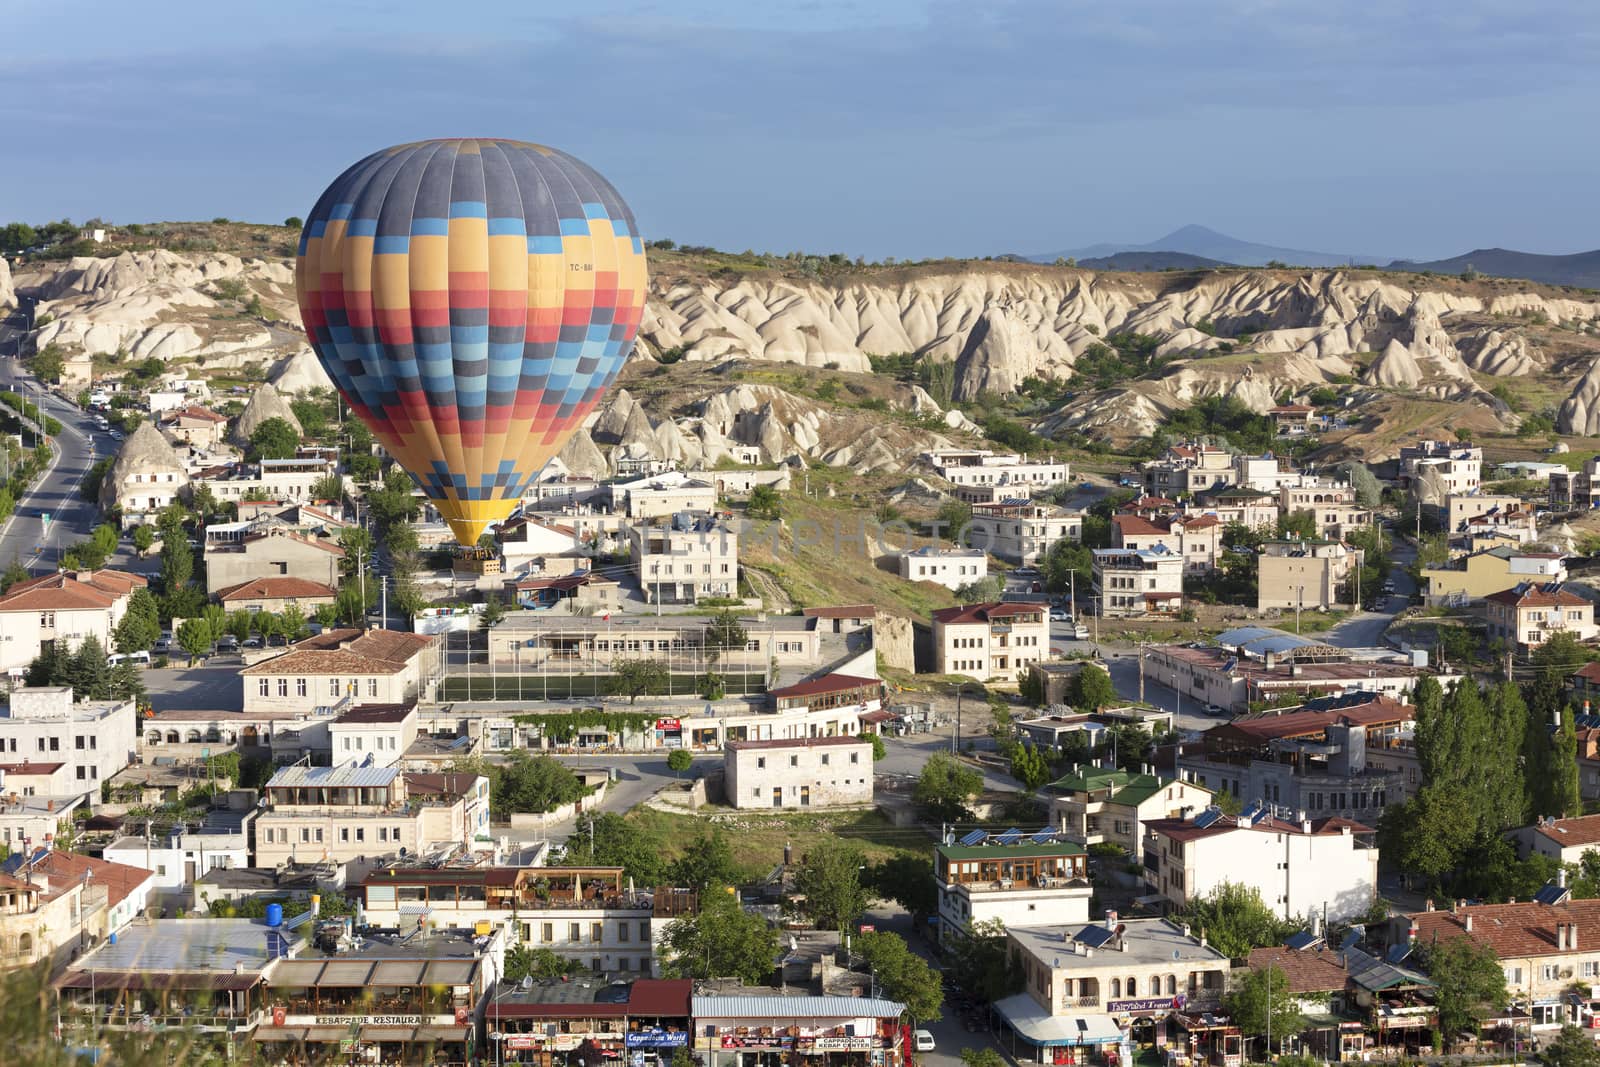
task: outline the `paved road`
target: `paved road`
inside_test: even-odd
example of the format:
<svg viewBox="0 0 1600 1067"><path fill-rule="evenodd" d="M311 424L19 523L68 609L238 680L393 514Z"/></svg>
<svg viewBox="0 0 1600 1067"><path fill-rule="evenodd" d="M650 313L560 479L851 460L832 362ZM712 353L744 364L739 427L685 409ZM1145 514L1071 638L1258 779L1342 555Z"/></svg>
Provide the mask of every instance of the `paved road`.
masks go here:
<svg viewBox="0 0 1600 1067"><path fill-rule="evenodd" d="M42 392L38 382L27 375L17 360L0 358L0 389L18 391L62 423L62 431L54 440L57 453L50 468L23 499L14 515L0 528L0 567L17 560L35 574L55 571L62 550L88 537L98 517L97 506L82 499L78 488L97 455L104 456L108 446L114 446L109 437L98 437L92 423L77 407L51 394ZM51 520L46 528L42 516L49 513Z"/></svg>

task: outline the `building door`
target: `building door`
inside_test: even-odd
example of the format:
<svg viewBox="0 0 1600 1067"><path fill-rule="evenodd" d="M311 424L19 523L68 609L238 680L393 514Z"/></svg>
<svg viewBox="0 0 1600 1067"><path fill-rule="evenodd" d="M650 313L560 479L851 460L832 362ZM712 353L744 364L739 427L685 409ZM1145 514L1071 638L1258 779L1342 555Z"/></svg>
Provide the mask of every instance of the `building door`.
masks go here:
<svg viewBox="0 0 1600 1067"><path fill-rule="evenodd" d="M772 806L778 808L782 806L782 787L773 787L772 792Z"/></svg>
<svg viewBox="0 0 1600 1067"><path fill-rule="evenodd" d="M801 806L809 806L811 798L809 785L802 785L800 788L800 802Z"/></svg>

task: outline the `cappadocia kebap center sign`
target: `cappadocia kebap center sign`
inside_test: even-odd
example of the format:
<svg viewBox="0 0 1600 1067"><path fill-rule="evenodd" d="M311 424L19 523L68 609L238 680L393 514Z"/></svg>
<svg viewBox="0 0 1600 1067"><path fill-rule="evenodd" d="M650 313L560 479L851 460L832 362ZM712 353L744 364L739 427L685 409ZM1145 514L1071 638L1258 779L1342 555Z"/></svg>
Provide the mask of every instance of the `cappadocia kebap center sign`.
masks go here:
<svg viewBox="0 0 1600 1067"><path fill-rule="evenodd" d="M501 139L446 139L402 145L374 153L350 167L328 187L307 217L297 255L295 287L310 344L346 402L388 452L412 475L463 545L474 545L487 526L509 516L525 489L592 411L631 353L646 298L647 264L631 211L608 181L577 159L546 146Z"/></svg>

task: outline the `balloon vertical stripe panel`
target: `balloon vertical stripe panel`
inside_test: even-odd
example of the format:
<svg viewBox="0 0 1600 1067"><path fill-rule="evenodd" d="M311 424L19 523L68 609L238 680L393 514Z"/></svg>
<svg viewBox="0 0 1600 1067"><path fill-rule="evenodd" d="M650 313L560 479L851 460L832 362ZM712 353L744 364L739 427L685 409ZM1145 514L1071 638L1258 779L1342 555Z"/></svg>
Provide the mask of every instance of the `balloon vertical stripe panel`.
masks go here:
<svg viewBox="0 0 1600 1067"><path fill-rule="evenodd" d="M420 142L384 150L359 161L334 180L307 217L298 252L296 278L302 317L311 345L352 410L418 483L464 544L473 543L487 525L508 516L528 484L598 404L631 352L642 314L648 278L643 245L630 211L611 184L585 164L555 149L519 141L467 139Z"/></svg>

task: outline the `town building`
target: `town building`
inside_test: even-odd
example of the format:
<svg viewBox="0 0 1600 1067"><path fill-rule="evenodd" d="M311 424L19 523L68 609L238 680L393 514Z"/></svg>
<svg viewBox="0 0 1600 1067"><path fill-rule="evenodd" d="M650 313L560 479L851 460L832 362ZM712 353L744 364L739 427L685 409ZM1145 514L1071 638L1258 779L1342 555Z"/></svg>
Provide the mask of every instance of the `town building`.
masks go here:
<svg viewBox="0 0 1600 1067"><path fill-rule="evenodd" d="M336 946L317 939L315 951L279 960L267 970L267 1009L250 1038L266 1063L292 1062L303 1053L306 1063L330 1064L348 1058L365 1063L459 1065L472 1062L485 995L496 984L504 966L505 938L498 930L480 936L471 932L424 930L411 937L370 937L353 944L341 938Z"/></svg>
<svg viewBox="0 0 1600 1067"><path fill-rule="evenodd" d="M1223 484L1197 494L1184 510L1186 514L1212 514L1225 526L1236 523L1252 530L1273 530L1281 511L1277 493L1256 490L1243 486Z"/></svg>
<svg viewBox="0 0 1600 1067"><path fill-rule="evenodd" d="M1353 583L1362 552L1337 541L1291 539L1264 542L1259 549L1257 610L1281 609L1329 611L1358 601Z"/></svg>
<svg viewBox="0 0 1600 1067"><path fill-rule="evenodd" d="M1421 575L1426 582L1425 595L1427 603L1434 606L1463 606L1480 602L1487 596L1527 583L1540 585L1565 583L1568 573L1564 553L1528 551L1515 546L1503 545L1458 556L1441 565L1422 568Z"/></svg>
<svg viewBox="0 0 1600 1067"><path fill-rule="evenodd" d="M692 1050L711 1067L773 1067L784 1058L799 1056L818 1067L852 1067L868 1063L878 1067L909 1067L914 1058L904 1035L901 1020L906 1006L898 1002L868 997L827 995L789 995L764 987L755 995L694 995L691 1002L694 1035Z"/></svg>
<svg viewBox="0 0 1600 1067"><path fill-rule="evenodd" d="M697 603L704 598L734 597L738 590L738 531L721 516L679 511L663 525L645 524L628 528L627 534L630 564L649 603Z"/></svg>
<svg viewBox="0 0 1600 1067"><path fill-rule="evenodd" d="M338 473L337 455L328 455L312 449L301 449L298 456L278 459L262 459L255 463L239 463L209 469L195 476L195 482L207 484L217 499L225 503L242 501L248 496L290 503L312 503L318 498L315 492L318 483Z"/></svg>
<svg viewBox="0 0 1600 1067"><path fill-rule="evenodd" d="M1178 923L1167 919L1123 919L1114 911L1107 911L1103 920L1032 925L1007 929L1007 951L1021 972L1023 991L995 1002L995 1011L1020 1039L1037 1050L1034 1062L1053 1063L1065 1052L1083 1057L1076 1062L1130 1063L1133 1038L1177 1037L1167 1032L1182 1020L1178 1013L1216 1012L1221 1008L1230 970L1229 958Z"/></svg>
<svg viewBox="0 0 1600 1067"><path fill-rule="evenodd" d="M1162 548L1182 558L1184 574L1205 574L1218 568L1222 544L1222 525L1214 515L1178 516L1166 517L1153 521L1137 515L1119 514L1112 518L1111 547L1115 549L1138 550Z"/></svg>
<svg viewBox="0 0 1600 1067"><path fill-rule="evenodd" d="M84 701L75 703L70 686L22 687L11 691L7 705L0 713L0 752L8 762L18 762L25 756L32 760L66 763L73 795L99 794L101 785L129 765L136 753L137 726L135 705L132 700Z"/></svg>
<svg viewBox="0 0 1600 1067"><path fill-rule="evenodd" d="M20 581L0 595L0 669L16 676L41 654L55 650L58 642L68 651L75 651L92 635L108 654L114 646L113 636L134 592L147 586L145 577L110 569L63 571Z"/></svg>
<svg viewBox="0 0 1600 1067"><path fill-rule="evenodd" d="M1587 852L1600 849L1600 814L1563 818L1541 817L1533 825L1520 829L1517 833L1519 844L1524 851L1551 857L1565 864L1577 865Z"/></svg>
<svg viewBox="0 0 1600 1067"><path fill-rule="evenodd" d="M212 540L237 541L251 533L271 528L284 528L296 533L318 537L323 540L336 541L340 532L355 524L345 518L342 506L337 501L305 503L293 503L276 500L241 501L236 505L239 521L235 523L209 523L204 530L208 542Z"/></svg>
<svg viewBox="0 0 1600 1067"><path fill-rule="evenodd" d="M1092 564L1093 596L1097 599L1098 613L1107 617L1129 617L1178 614L1183 608L1183 579L1187 564L1184 557L1162 545L1145 549L1094 549Z"/></svg>
<svg viewBox="0 0 1600 1067"><path fill-rule="evenodd" d="M639 979L602 984L594 981L534 980L493 989L484 1011L484 1026L497 1037L494 1053L497 1064L547 1064L559 1057L605 1063L630 1063L646 1067L662 1067L694 1040L690 1006L694 983L686 979Z"/></svg>
<svg viewBox="0 0 1600 1067"><path fill-rule="evenodd" d="M369 871L356 889L365 915L374 927L407 932L423 914L434 928L472 931L484 924L506 928L508 943L549 950L596 974L655 974L658 969L657 948L670 922L696 909L696 895L682 890L631 887L621 867L525 867L479 866L434 868L386 867Z"/></svg>
<svg viewBox="0 0 1600 1067"><path fill-rule="evenodd" d="M618 582L592 569L583 569L564 574L530 576L505 582L512 601L525 610L544 610L563 607L575 613L586 611L621 611L623 603L623 590Z"/></svg>
<svg viewBox="0 0 1600 1067"><path fill-rule="evenodd" d="M1143 853L1145 886L1163 896L1177 912L1228 883L1256 889L1267 906L1282 920L1356 921L1367 913L1377 898L1378 852L1372 827L1342 817L1302 818L1256 801L1233 817L1213 807L1188 818L1151 821L1147 826Z"/></svg>
<svg viewBox="0 0 1600 1067"><path fill-rule="evenodd" d="M358 762L373 766L393 767L416 740L418 731L416 706L414 702L393 704L360 704L343 711L328 724L333 763Z"/></svg>
<svg viewBox="0 0 1600 1067"><path fill-rule="evenodd" d="M0 762L0 796L16 795L20 797L65 797L73 794L73 774L71 765L62 761L33 761L31 755L24 755L18 762Z"/></svg>
<svg viewBox="0 0 1600 1067"><path fill-rule="evenodd" d="M1145 841L1145 825L1156 819L1180 819L1207 809L1212 801L1212 793L1195 782L1162 778L1152 773L1135 773L1113 768L1103 768L1084 765L1050 783L1041 791L1049 803L1049 818L1061 837L1087 846L1112 843L1136 858L1141 856Z"/></svg>
<svg viewBox="0 0 1600 1067"><path fill-rule="evenodd" d="M211 871L249 868L251 859L250 832L256 813L252 810L244 813L212 812L206 822L192 829L183 824L168 827L164 836L157 836L152 828L145 835L121 835L104 848L102 854L105 859L150 872L152 896L187 896L188 888Z"/></svg>
<svg viewBox="0 0 1600 1067"><path fill-rule="evenodd" d="M1391 918L1388 928L1391 944L1440 945L1465 937L1492 949L1506 975L1506 985L1514 1005L1531 1014L1534 1034L1551 1033L1566 1023L1591 1028L1598 1022L1586 999L1569 995L1574 983L1592 983L1600 979L1600 899L1572 899L1565 889L1558 888L1539 899L1502 904L1456 904L1447 910L1425 910Z"/></svg>
<svg viewBox="0 0 1600 1067"><path fill-rule="evenodd" d="M935 583L953 591L983 580L988 576L987 554L976 549L959 548L943 549L930 545L898 553L899 576L904 580Z"/></svg>
<svg viewBox="0 0 1600 1067"><path fill-rule="evenodd" d="M99 502L103 512L120 508L122 529L154 522L157 514L185 494L191 481L183 460L153 423L141 423L123 442L99 489Z"/></svg>
<svg viewBox="0 0 1600 1067"><path fill-rule="evenodd" d="M1031 663L1049 658L1049 631L1045 608L1040 604L988 602L934 610L932 614L932 633L936 673L965 675L980 681L1014 682Z"/></svg>
<svg viewBox="0 0 1600 1067"><path fill-rule="evenodd" d="M87 803L89 796L81 790L57 795L37 794L28 795L7 793L0 797L0 841L6 848L22 851L34 845L52 846L57 840L68 840L78 809Z"/></svg>
<svg viewBox="0 0 1600 1067"><path fill-rule="evenodd" d="M1243 454L1233 455L1231 484L1253 490L1276 494L1284 487L1299 485L1306 476L1270 452L1259 456Z"/></svg>
<svg viewBox="0 0 1600 1067"><path fill-rule="evenodd" d="M1178 776L1217 793L1229 792L1243 804L1271 805L1275 809L1305 813L1315 820L1330 816L1375 822L1387 806L1403 802L1415 787L1417 762L1413 745L1414 707L1383 697L1362 693L1311 701L1299 708L1272 710L1204 730L1198 743L1187 744L1176 756Z"/></svg>
<svg viewBox="0 0 1600 1067"><path fill-rule="evenodd" d="M1464 548L1468 551L1505 544L1516 545L1530 544L1538 540L1537 515L1532 505L1519 505L1482 514L1463 520L1460 530L1452 533L1450 540L1453 550Z"/></svg>
<svg viewBox="0 0 1600 1067"><path fill-rule="evenodd" d="M1196 442L1170 446L1160 459L1146 462L1143 467L1145 491L1152 495L1173 498L1186 494L1193 495L1220 485L1231 484L1234 478L1233 457L1227 450Z"/></svg>
<svg viewBox="0 0 1600 1067"><path fill-rule="evenodd" d="M1426 475L1429 494L1435 498L1424 502L1438 505L1451 494L1469 494L1480 488L1483 457L1482 448L1459 442L1431 440L1420 440L1415 444L1402 447L1399 456L1399 480L1402 486L1409 487Z"/></svg>
<svg viewBox="0 0 1600 1067"><path fill-rule="evenodd" d="M1595 624L1593 602L1569 591L1558 583L1538 584L1523 582L1511 588L1487 595L1484 602L1490 640L1501 639L1525 651L1537 648L1556 633L1568 633L1579 641L1588 641L1600 634Z"/></svg>
<svg viewBox="0 0 1600 1067"><path fill-rule="evenodd" d="M173 443L208 451L214 450L226 441L228 418L197 404L161 413L158 419L159 428L166 438Z"/></svg>
<svg viewBox="0 0 1600 1067"><path fill-rule="evenodd" d="M513 518L497 526L494 533L507 573L520 574L526 572L542 574L549 570L566 570L568 565L555 562L582 554L585 546L576 529L570 525L546 521L524 514Z"/></svg>
<svg viewBox="0 0 1600 1067"><path fill-rule="evenodd" d="M1571 470L1563 466L1551 469L1548 474L1548 500L1550 508L1557 511L1573 511L1588 510L1600 504L1600 455L1587 459L1579 470Z"/></svg>
<svg viewBox="0 0 1600 1067"><path fill-rule="evenodd" d="M848 634L866 631L870 632L876 621L877 609L872 603L843 605L824 605L802 608L799 613L804 618L817 620L822 633Z"/></svg>
<svg viewBox="0 0 1600 1067"><path fill-rule="evenodd" d="M1279 436L1301 436L1321 430L1325 421L1318 416L1315 407L1304 404L1292 403L1273 407L1266 413L1273 421L1276 432Z"/></svg>
<svg viewBox="0 0 1600 1067"><path fill-rule="evenodd" d="M33 849L19 851L7 860L0 872L0 971L18 969L49 961L51 972L96 944L124 929L146 906L150 888L149 872L36 844Z"/></svg>
<svg viewBox="0 0 1600 1067"><path fill-rule="evenodd" d="M270 866L287 862L377 862L445 856L475 850L479 833L487 834L487 784L479 775L452 775L448 786L432 781L439 776L406 774L397 769L346 764L332 767L291 766L279 769L263 788L264 807L257 816L254 866Z"/></svg>
<svg viewBox="0 0 1600 1067"><path fill-rule="evenodd" d="M1306 477L1280 486L1277 491L1281 508L1286 514L1304 511L1315 512L1323 508L1342 505L1355 506L1355 489L1349 483Z"/></svg>
<svg viewBox="0 0 1600 1067"><path fill-rule="evenodd" d="M873 744L854 735L837 737L758 741L729 741L724 747L724 788L728 802L736 808L800 809L818 807L871 805L873 800Z"/></svg>
<svg viewBox="0 0 1600 1067"><path fill-rule="evenodd" d="M345 554L337 544L319 538L298 534L287 528L273 527L252 532L232 541L207 541L204 547L207 587L214 590L232 587L257 578L274 577L292 577L336 588L340 579L340 564Z"/></svg>
<svg viewBox="0 0 1600 1067"><path fill-rule="evenodd" d="M242 610L250 614L265 612L279 614L292 607L301 611L304 618L311 617L319 606L335 604L338 592L334 587L317 582L291 577L277 578L259 578L214 590L212 594L221 605L230 612Z"/></svg>
<svg viewBox="0 0 1600 1067"><path fill-rule="evenodd" d="M664 520L682 512L709 513L716 508L718 494L715 486L708 481L679 471L670 471L631 481L615 481L609 486L612 512L633 520Z"/></svg>
<svg viewBox="0 0 1600 1067"><path fill-rule="evenodd" d="M1032 459L1028 456L977 449L967 450L947 449L922 454L923 458L939 476L957 487L1016 487L1010 496L1023 496L1068 482L1070 475L1069 464L1048 459Z"/></svg>
<svg viewBox="0 0 1600 1067"><path fill-rule="evenodd" d="M1006 499L997 503L973 505L964 545L1013 563L1031 565L1038 563L1055 543L1064 539L1080 543L1082 538L1083 512L1053 505L1038 503L1023 499Z"/></svg>
<svg viewBox="0 0 1600 1067"><path fill-rule="evenodd" d="M326 708L329 715L359 703L402 705L432 699L442 673L441 641L438 636L394 631L341 629L327 631L296 643L283 653L240 670L243 693L243 712L248 715L268 711L308 712Z"/></svg>
<svg viewBox="0 0 1600 1067"><path fill-rule="evenodd" d="M1345 649L1277 629L1247 625L1217 635L1212 646L1198 644L1149 646L1144 653L1146 677L1177 691L1183 697L1233 713L1246 711L1252 704L1267 704L1292 693L1316 696L1369 692L1399 699L1408 695L1422 676L1432 674L1445 686L1461 675L1424 669L1425 655Z"/></svg>
<svg viewBox="0 0 1600 1067"><path fill-rule="evenodd" d="M1030 835L1013 829L997 835L976 829L955 840L953 835L935 848L934 874L938 895L939 937L947 946L966 936L975 925L998 919L1008 928L1087 920L1090 895L1086 848L1048 827Z"/></svg>
<svg viewBox="0 0 1600 1067"><path fill-rule="evenodd" d="M1464 531L1469 520L1483 516L1520 509L1522 505L1521 497L1487 493L1452 493L1445 498L1444 507L1445 528L1450 534Z"/></svg>

